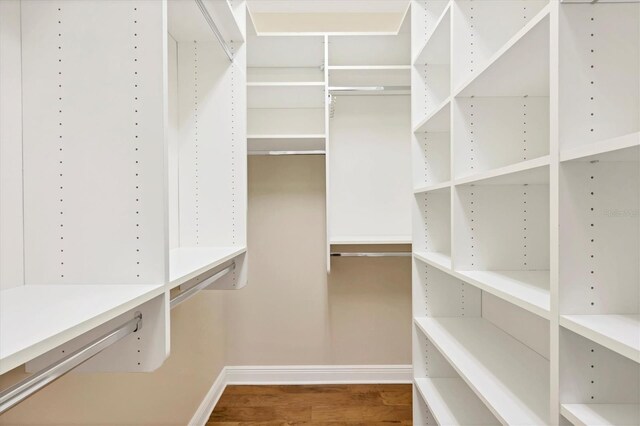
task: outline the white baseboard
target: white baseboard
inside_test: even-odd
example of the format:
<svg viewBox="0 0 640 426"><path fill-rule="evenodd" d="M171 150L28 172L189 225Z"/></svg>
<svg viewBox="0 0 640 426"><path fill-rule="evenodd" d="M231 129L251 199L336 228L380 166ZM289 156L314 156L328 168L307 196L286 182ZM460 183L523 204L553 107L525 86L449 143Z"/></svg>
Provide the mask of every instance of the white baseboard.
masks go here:
<svg viewBox="0 0 640 426"><path fill-rule="evenodd" d="M412 365L361 365L349 366L333 365L311 366L304 365L298 366L230 366L224 367L189 423L190 426L204 426L227 385L286 385L319 384L363 384L378 383L382 384L407 383L412 383Z"/></svg>
<svg viewBox="0 0 640 426"><path fill-rule="evenodd" d="M227 366L227 384L274 384L278 385L297 384L353 384L376 383L412 383L412 370L411 365L341 366L326 365L320 366L312 366L302 365L300 366Z"/></svg>
<svg viewBox="0 0 640 426"><path fill-rule="evenodd" d="M226 367L224 367L214 382L212 386L199 406L192 418L187 425L191 426L205 426L212 412L224 391L226 387Z"/></svg>

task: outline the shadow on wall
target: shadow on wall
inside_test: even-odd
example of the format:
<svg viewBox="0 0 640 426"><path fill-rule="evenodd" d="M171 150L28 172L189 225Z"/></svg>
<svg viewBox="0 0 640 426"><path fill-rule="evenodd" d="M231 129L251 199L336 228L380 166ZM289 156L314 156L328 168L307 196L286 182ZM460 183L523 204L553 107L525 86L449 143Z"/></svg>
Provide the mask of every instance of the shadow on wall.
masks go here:
<svg viewBox="0 0 640 426"><path fill-rule="evenodd" d="M332 273L327 277L325 246L326 237L325 202L325 160L323 156L288 156L284 157L249 157L249 285L241 291L227 294L228 348L227 365L411 364L411 262L409 258L334 259Z"/></svg>

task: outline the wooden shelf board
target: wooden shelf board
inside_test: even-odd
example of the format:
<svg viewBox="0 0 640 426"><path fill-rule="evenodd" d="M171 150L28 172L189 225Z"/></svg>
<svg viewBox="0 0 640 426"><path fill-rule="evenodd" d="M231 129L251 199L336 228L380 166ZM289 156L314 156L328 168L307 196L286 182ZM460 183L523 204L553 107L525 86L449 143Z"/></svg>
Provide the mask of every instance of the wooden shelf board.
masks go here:
<svg viewBox="0 0 640 426"><path fill-rule="evenodd" d="M466 185L475 184L479 185L542 184L549 184L549 171L550 157L549 155L524 161L514 164L464 177L455 179L454 185Z"/></svg>
<svg viewBox="0 0 640 426"><path fill-rule="evenodd" d="M630 134L614 138L599 142L561 151L560 156L560 161L564 162L569 161L591 161L595 160L606 161L640 161L640 132L635 132Z"/></svg>
<svg viewBox="0 0 640 426"><path fill-rule="evenodd" d="M442 182L434 184L422 186L420 187L414 188L414 194L427 193L427 192L434 193L443 193L449 191L451 186L451 181L445 181L447 182Z"/></svg>
<svg viewBox="0 0 640 426"><path fill-rule="evenodd" d="M461 279L487 292L546 319L550 319L550 271L490 271L476 270L474 271L456 271L456 275Z"/></svg>
<svg viewBox="0 0 640 426"><path fill-rule="evenodd" d="M475 393L487 406L501 423L518 425L549 424L549 361L522 343L512 337L483 318L427 318L415 318L416 325L438 349Z"/></svg>
<svg viewBox="0 0 640 426"><path fill-rule="evenodd" d="M440 425L500 425L496 419L482 402L471 390L461 378L416 378L415 386L435 419Z"/></svg>
<svg viewBox="0 0 640 426"><path fill-rule="evenodd" d="M246 252L246 247L193 247L191 248L177 248L170 251L170 279L169 288L174 288L192 279L210 271L220 265Z"/></svg>
<svg viewBox="0 0 640 426"><path fill-rule="evenodd" d="M612 314L606 315L561 315L560 320L560 325L586 338L626 357L640 364L640 314L634 314L618 315Z"/></svg>
<svg viewBox="0 0 640 426"><path fill-rule="evenodd" d="M549 96L549 24L550 6L547 5L529 22L517 33L482 67L455 91L455 97L487 96Z"/></svg>
<svg viewBox="0 0 640 426"><path fill-rule="evenodd" d="M414 250L413 254L414 258L446 272L451 273L451 257L449 254L436 252L430 252L423 250Z"/></svg>
<svg viewBox="0 0 640 426"><path fill-rule="evenodd" d="M24 285L0 291L0 375L29 361L119 316L164 293L165 285L143 285L131 284L109 285L84 285L80 284L68 285L48 284L50 285Z"/></svg>
<svg viewBox="0 0 640 426"><path fill-rule="evenodd" d="M419 65L427 63L434 64L450 64L450 42L451 20L451 12L452 2L450 1L447 5L435 24L433 30L429 36L425 44L413 60L414 64Z"/></svg>
<svg viewBox="0 0 640 426"><path fill-rule="evenodd" d="M561 404L561 414L576 426L604 426L608 425L615 426L636 426L640 424L640 404Z"/></svg>
<svg viewBox="0 0 640 426"><path fill-rule="evenodd" d="M437 107L415 126L413 131L414 133L435 132L447 132L450 128L451 104L451 99L449 96Z"/></svg>

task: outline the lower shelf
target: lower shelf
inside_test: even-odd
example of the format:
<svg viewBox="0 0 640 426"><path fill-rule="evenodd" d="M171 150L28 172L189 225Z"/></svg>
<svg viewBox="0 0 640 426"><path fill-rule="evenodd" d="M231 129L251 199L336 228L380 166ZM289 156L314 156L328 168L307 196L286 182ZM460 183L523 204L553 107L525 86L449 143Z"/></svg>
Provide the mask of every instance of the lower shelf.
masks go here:
<svg viewBox="0 0 640 426"><path fill-rule="evenodd" d="M451 273L451 259L450 255L443 253L435 252L431 252L416 250L413 254L415 258L416 258L432 266L445 271Z"/></svg>
<svg viewBox="0 0 640 426"><path fill-rule="evenodd" d="M196 277L203 274L245 252L246 247L194 247L190 248L178 248L170 251L170 287L171 289L183 284Z"/></svg>
<svg viewBox="0 0 640 426"><path fill-rule="evenodd" d="M123 285L23 285L0 292L0 375L29 361L127 312L164 293L165 285Z"/></svg>
<svg viewBox="0 0 640 426"><path fill-rule="evenodd" d="M617 426L636 426L640 424L640 404L561 404L561 414L573 424L577 426L604 426L608 425Z"/></svg>
<svg viewBox="0 0 640 426"><path fill-rule="evenodd" d="M441 425L496 425L500 424L487 408L469 388L463 380L458 378L415 378L415 385L436 421Z"/></svg>
<svg viewBox="0 0 640 426"><path fill-rule="evenodd" d="M469 386L487 406L501 423L516 425L540 425L549 423L549 361L525 345L484 319L476 317L460 318L425 318L415 318L416 325L437 348Z"/></svg>
<svg viewBox="0 0 640 426"><path fill-rule="evenodd" d="M562 315L560 319L560 325L576 333L624 356L636 362L640 363L640 315L634 315Z"/></svg>

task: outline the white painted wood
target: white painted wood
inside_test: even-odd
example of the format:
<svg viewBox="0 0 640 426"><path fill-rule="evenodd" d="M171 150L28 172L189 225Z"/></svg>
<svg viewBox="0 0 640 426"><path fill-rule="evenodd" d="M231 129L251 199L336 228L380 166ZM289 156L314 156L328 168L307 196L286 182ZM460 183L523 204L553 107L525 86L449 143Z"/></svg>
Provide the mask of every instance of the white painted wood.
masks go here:
<svg viewBox="0 0 640 426"><path fill-rule="evenodd" d="M408 86L411 84L410 77L410 70L404 67L400 68L392 68L388 69L375 67L329 67L329 87L349 87L354 86L358 87L379 86Z"/></svg>
<svg viewBox="0 0 640 426"><path fill-rule="evenodd" d="M161 3L149 2L130 3L126 2L23 1L21 5L22 29L22 61L24 192L25 280L27 284L53 285L58 284L164 284L166 279L165 254L167 216L164 192L165 170L163 77L164 45L163 7Z"/></svg>
<svg viewBox="0 0 640 426"><path fill-rule="evenodd" d="M451 268L451 258L449 254L423 250L414 250L413 255L415 258L430 265L437 267L439 269L447 271Z"/></svg>
<svg viewBox="0 0 640 426"><path fill-rule="evenodd" d="M450 193L450 188L446 188L441 191L420 193L414 195L413 226L413 247L414 251L422 251L442 253L450 257L451 249L451 242L450 238L451 232Z"/></svg>
<svg viewBox="0 0 640 426"><path fill-rule="evenodd" d="M560 136L562 150L584 146L640 131L640 80L637 76L640 72L640 3L616 4L597 4L593 5L575 4L562 7L560 15L560 47L563 53L560 58L560 82L562 89L560 99L560 112L561 117Z"/></svg>
<svg viewBox="0 0 640 426"><path fill-rule="evenodd" d="M429 32L424 43L415 44L423 47L414 57L413 64L450 64L451 46L451 6L452 2L436 1L430 8L435 9L444 4L444 9L432 27L427 23L428 28L425 28L425 32Z"/></svg>
<svg viewBox="0 0 640 426"><path fill-rule="evenodd" d="M415 380L415 385L420 395L424 400L433 416L440 425L499 425L500 423L478 398L460 378L424 378Z"/></svg>
<svg viewBox="0 0 640 426"><path fill-rule="evenodd" d="M324 85L316 86L250 86L248 92L248 107L252 109L284 109L307 108L320 108L324 106Z"/></svg>
<svg viewBox="0 0 640 426"><path fill-rule="evenodd" d="M47 352L144 303L164 293L164 285L50 285L27 285L1 291L0 300L0 375ZM150 319L148 325L152 326L154 320Z"/></svg>
<svg viewBox="0 0 640 426"><path fill-rule="evenodd" d="M22 127L21 106L22 102L21 85L21 34L20 1L14 0L0 2L0 94L0 141L0 211L0 265L0 291L24 284L23 196L22 179Z"/></svg>
<svg viewBox="0 0 640 426"><path fill-rule="evenodd" d="M352 241L366 241L373 237L377 240L396 240L399 236L405 241L410 240L411 230L410 208L411 198L411 174L406 165L410 163L411 148L410 141L410 107L408 98L393 96L370 96L366 97L339 97L334 106L334 117L330 120L329 143L331 154L329 160L329 172L331 176L329 191L331 195L329 208L330 218L330 241L335 242L345 237Z"/></svg>
<svg viewBox="0 0 640 426"><path fill-rule="evenodd" d="M549 390L548 361L532 350L485 320L466 318L421 318L415 320L417 325L451 363L463 379L503 424L545 424L548 417L549 405L548 396Z"/></svg>
<svg viewBox="0 0 640 426"><path fill-rule="evenodd" d="M437 192L444 193L444 192L449 193L451 184L450 180L445 182L435 184L423 186L418 188L414 188L414 194L430 192L435 193Z"/></svg>
<svg viewBox="0 0 640 426"><path fill-rule="evenodd" d="M256 82L311 82L324 83L324 74L321 67L277 67L257 66L247 69L247 77L249 84Z"/></svg>
<svg viewBox="0 0 640 426"><path fill-rule="evenodd" d="M390 36L333 36L329 37L330 48L329 49L329 69L339 69L337 67L346 67L361 66L372 67L393 66L391 67L403 66L409 69L411 60L410 55L410 33L399 33L401 34Z"/></svg>
<svg viewBox="0 0 640 426"><path fill-rule="evenodd" d="M449 127L451 116L451 102L450 98L446 98L442 103L435 107L419 122L415 125L413 132L416 133L425 133L444 132L449 129Z"/></svg>
<svg viewBox="0 0 640 426"><path fill-rule="evenodd" d="M246 247L193 247L189 248L177 248L170 251L170 278L169 287L172 288L182 285L196 278L206 275L211 275L214 269L232 260L241 254L246 252Z"/></svg>
<svg viewBox="0 0 640 426"><path fill-rule="evenodd" d="M563 150L560 157L562 161L591 161L595 160L608 161L640 161L640 132L636 132L630 134L614 138L599 142L591 143L587 145L575 147L577 148Z"/></svg>
<svg viewBox="0 0 640 426"><path fill-rule="evenodd" d="M247 141L248 143L248 149L250 152L257 151L321 151L325 150L325 135L320 134L316 135L248 135Z"/></svg>
<svg viewBox="0 0 640 426"><path fill-rule="evenodd" d="M640 315L636 314L627 314L625 315L562 315L560 319L560 325L597 343L632 360L640 363Z"/></svg>
<svg viewBox="0 0 640 426"><path fill-rule="evenodd" d="M640 404L562 404L561 409L561 414L567 418L574 426L604 426L608 425L615 426L634 426L640 424Z"/></svg>
<svg viewBox="0 0 640 426"><path fill-rule="evenodd" d="M455 185L532 185L530 184L540 185L549 183L549 155L531 160L524 161L507 166L498 168L457 179L454 181Z"/></svg>
<svg viewBox="0 0 640 426"><path fill-rule="evenodd" d="M188 424L191 426L206 426L212 412L227 386L226 379L226 366L221 371L203 399Z"/></svg>

